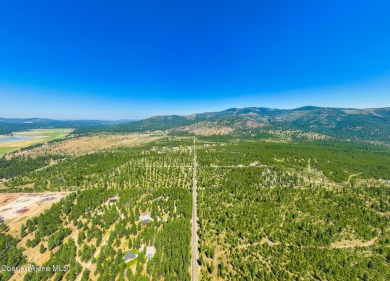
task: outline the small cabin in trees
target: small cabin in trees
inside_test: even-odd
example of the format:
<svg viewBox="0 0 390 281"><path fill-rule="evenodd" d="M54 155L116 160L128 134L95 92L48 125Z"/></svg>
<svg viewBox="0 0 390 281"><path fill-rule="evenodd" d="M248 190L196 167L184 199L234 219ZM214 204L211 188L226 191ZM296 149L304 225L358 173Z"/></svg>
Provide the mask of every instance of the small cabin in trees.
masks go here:
<svg viewBox="0 0 390 281"><path fill-rule="evenodd" d="M148 214L146 213L142 213L139 217L139 221L143 222L142 223L142 227L143 226L147 225L149 221L154 221L152 217Z"/></svg>
<svg viewBox="0 0 390 281"><path fill-rule="evenodd" d="M148 258L148 260L151 260L152 259L156 252L156 248L153 246L148 246L146 250L146 254Z"/></svg>
<svg viewBox="0 0 390 281"><path fill-rule="evenodd" d="M127 253L124 257L124 260L125 262L130 261L136 258L137 258L137 254L132 252Z"/></svg>

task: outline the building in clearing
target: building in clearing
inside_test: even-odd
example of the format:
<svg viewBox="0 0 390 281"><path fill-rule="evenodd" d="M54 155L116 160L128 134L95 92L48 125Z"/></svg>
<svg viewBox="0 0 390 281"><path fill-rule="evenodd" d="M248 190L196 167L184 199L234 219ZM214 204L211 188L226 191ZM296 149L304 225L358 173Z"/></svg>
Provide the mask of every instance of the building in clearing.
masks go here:
<svg viewBox="0 0 390 281"><path fill-rule="evenodd" d="M142 213L139 217L139 221L141 221L142 225L143 226L147 225L149 221L154 221L154 220L150 215L146 213Z"/></svg>
<svg viewBox="0 0 390 281"><path fill-rule="evenodd" d="M147 246L146 249L146 255L149 261L150 260L151 260L155 254L156 252L156 248L153 246ZM145 246L146 245L142 244L139 249L140 253L141 252L145 250Z"/></svg>
<svg viewBox="0 0 390 281"><path fill-rule="evenodd" d="M148 258L148 260L151 260L155 254L156 250L157 249L153 246L148 246L146 250L146 254Z"/></svg>
<svg viewBox="0 0 390 281"><path fill-rule="evenodd" d="M139 221L149 220L154 221L152 217L148 214L146 213L142 213L139 217Z"/></svg>
<svg viewBox="0 0 390 281"><path fill-rule="evenodd" d="M124 256L124 261L127 262L132 260L136 258L137 258L138 255L136 253L130 252L128 253Z"/></svg>
<svg viewBox="0 0 390 281"><path fill-rule="evenodd" d="M107 204L110 205L116 204L119 199L119 195L117 193L115 196L108 199Z"/></svg>
<svg viewBox="0 0 390 281"><path fill-rule="evenodd" d="M115 204L117 201L117 199L113 199L115 198L109 200L109 204Z"/></svg>

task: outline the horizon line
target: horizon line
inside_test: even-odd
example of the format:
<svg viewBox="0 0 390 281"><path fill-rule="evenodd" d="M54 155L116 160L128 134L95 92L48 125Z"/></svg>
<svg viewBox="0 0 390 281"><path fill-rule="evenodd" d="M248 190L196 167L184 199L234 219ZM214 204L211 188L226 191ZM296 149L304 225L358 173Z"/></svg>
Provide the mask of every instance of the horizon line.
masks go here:
<svg viewBox="0 0 390 281"><path fill-rule="evenodd" d="M304 108L309 107L315 108L334 109L343 109L356 110L379 109L383 109L390 108L390 106L376 107L365 107L361 108L355 107L341 107L323 106L307 105L291 108L285 108L253 106L235 107L230 107L222 110L208 111L198 112L194 113L178 114L161 114L153 115L145 117L135 117L123 118L111 119L103 118L105 119L93 118L61 118L39 117L4 117L0 116L0 120L3 119L16 119L20 120L27 119L38 119L58 121L95 121L110 122L127 121L131 122L134 121L138 121L146 119L155 117L168 116L183 116L183 117L196 114L202 114L207 113L220 112L232 109L258 108L264 109L277 110L295 110Z"/></svg>

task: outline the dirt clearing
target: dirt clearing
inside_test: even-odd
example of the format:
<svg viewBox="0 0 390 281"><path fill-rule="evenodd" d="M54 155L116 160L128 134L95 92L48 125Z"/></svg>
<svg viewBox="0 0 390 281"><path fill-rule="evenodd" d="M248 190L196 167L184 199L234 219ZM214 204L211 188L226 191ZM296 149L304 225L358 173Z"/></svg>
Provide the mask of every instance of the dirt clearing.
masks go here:
<svg viewBox="0 0 390 281"><path fill-rule="evenodd" d="M21 224L26 222L30 218L38 215L42 213L45 209L49 208L52 204L58 202L62 198L68 195L70 192L47 192L43 193L0 193L0 218L10 227L9 233L12 235L19 235L20 228Z"/></svg>

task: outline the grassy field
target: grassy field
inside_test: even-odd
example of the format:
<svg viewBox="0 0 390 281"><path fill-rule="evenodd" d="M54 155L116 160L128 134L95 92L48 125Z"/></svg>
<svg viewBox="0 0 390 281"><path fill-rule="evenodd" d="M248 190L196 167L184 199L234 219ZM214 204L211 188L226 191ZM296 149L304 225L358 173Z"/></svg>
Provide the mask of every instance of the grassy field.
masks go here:
<svg viewBox="0 0 390 281"><path fill-rule="evenodd" d="M12 151L13 150L15 149L11 147L1 147L1 144L0 146L0 156L1 156L7 153L8 152Z"/></svg>
<svg viewBox="0 0 390 281"><path fill-rule="evenodd" d="M1 156L11 151L17 150L21 148L46 142L56 139L62 138L66 136L74 130L72 129L37 129L21 132L15 133L15 136L32 137L32 138L24 140L20 140L5 142L0 142L0 156Z"/></svg>
<svg viewBox="0 0 390 281"><path fill-rule="evenodd" d="M105 134L72 138L59 142L51 143L46 146L22 151L16 154L26 156L37 157L48 153L53 154L60 154L77 156L92 152L114 147L132 147L158 140L162 136L148 134L131 133L133 134L120 134L122 135Z"/></svg>

